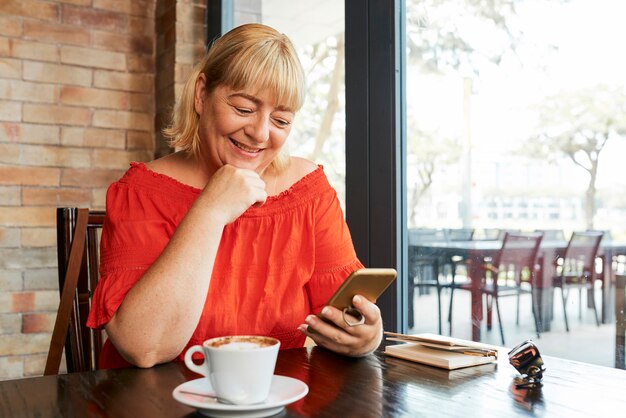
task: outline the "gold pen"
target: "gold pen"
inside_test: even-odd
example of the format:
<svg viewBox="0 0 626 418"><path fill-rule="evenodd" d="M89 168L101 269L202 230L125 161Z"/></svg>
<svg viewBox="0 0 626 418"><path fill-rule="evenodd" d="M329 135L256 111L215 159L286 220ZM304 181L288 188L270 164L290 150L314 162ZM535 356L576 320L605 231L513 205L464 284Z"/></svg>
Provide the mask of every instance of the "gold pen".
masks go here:
<svg viewBox="0 0 626 418"><path fill-rule="evenodd" d="M491 350L470 350L461 352L465 355L477 356L486 357L492 356L497 358L497 351Z"/></svg>

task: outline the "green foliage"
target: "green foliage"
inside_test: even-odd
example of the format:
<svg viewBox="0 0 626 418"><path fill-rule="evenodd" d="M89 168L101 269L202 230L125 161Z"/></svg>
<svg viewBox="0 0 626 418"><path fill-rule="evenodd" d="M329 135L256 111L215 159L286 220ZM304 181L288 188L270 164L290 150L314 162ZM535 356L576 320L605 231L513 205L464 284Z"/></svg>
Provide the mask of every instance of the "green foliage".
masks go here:
<svg viewBox="0 0 626 418"><path fill-rule="evenodd" d="M416 155L418 164L424 165L449 164L456 163L460 157L462 148L460 138L438 131L430 131L422 129L411 123L407 133L407 150L409 155Z"/></svg>
<svg viewBox="0 0 626 418"><path fill-rule="evenodd" d="M590 170L593 163L597 162L600 154L609 139L613 137L626 137L626 94L615 86L600 85L572 91L565 91L546 98L534 108L535 112L538 116L535 132L525 148L528 155L543 158L556 159L566 156L583 168Z"/></svg>
<svg viewBox="0 0 626 418"><path fill-rule="evenodd" d="M407 24L407 46L408 66L415 65L420 67L422 71L441 73L452 71L478 72L479 67L489 62L497 64L506 52L515 50L521 37L521 32L515 28L516 6L525 0L407 0L406 6ZM477 30L490 34L488 46L475 35Z"/></svg>
<svg viewBox="0 0 626 418"><path fill-rule="evenodd" d="M435 174L436 168L457 162L461 157L462 146L459 138L439 131L430 131L421 129L413 124L410 124L407 134L407 141L408 163L412 168L416 175L407 177L407 185L409 192L409 225L416 225L417 219L416 208L421 198L428 190L436 179Z"/></svg>
<svg viewBox="0 0 626 418"><path fill-rule="evenodd" d="M518 8L530 0L406 0L407 28L406 44L407 52L407 70L422 73L436 73L440 74L453 73L463 76L470 74L479 74L481 69L499 64L506 54L516 56L517 49L525 42L518 14ZM407 135L408 153L414 157L408 163L415 164L419 179L409 179L409 184L415 185L417 199L429 188L438 166L456 163L460 157L461 148L459 139L442 136L440 132L427 132L419 126L410 126ZM542 0L546 3L564 3L570 0ZM551 50L551 46L542 46L547 50Z"/></svg>
<svg viewBox="0 0 626 418"><path fill-rule="evenodd" d="M607 141L613 138L626 138L626 93L620 88L615 86L599 85L572 91L566 91L546 98L535 108L538 119L535 134L527 141L525 152L532 157L556 160L564 156L586 171L589 177L585 198L585 215L587 227L592 229L596 210L596 184L600 154L606 146Z"/></svg>

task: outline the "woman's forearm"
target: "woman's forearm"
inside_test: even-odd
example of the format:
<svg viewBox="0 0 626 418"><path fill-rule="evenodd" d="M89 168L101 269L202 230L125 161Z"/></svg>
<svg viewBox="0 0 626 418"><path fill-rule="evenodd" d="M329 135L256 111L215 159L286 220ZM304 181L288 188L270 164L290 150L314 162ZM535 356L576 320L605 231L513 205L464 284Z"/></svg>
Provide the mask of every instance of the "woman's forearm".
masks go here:
<svg viewBox="0 0 626 418"><path fill-rule="evenodd" d="M106 326L107 333L122 356L131 363L141 367L148 367L171 360L180 353L190 338L196 327L204 307L215 260L224 225L222 221L204 208L200 196L178 227L171 240L157 259L128 293L118 310Z"/></svg>

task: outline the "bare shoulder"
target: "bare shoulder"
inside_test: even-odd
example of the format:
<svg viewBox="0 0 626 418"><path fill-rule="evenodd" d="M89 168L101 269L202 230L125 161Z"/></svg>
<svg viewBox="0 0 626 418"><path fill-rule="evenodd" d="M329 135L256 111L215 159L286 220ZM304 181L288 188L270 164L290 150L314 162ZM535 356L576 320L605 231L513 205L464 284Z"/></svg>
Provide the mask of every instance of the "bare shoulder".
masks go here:
<svg viewBox="0 0 626 418"><path fill-rule="evenodd" d="M318 165L311 161L304 158L298 157L291 157L290 162L289 171L292 171L291 175L292 179L294 179L293 183L298 181L318 168Z"/></svg>
<svg viewBox="0 0 626 418"><path fill-rule="evenodd" d="M184 184L199 188L202 188L204 184L198 176L198 173L194 166L193 161L187 157L187 155L182 152L176 152L146 163L146 166L149 170L172 178Z"/></svg>
<svg viewBox="0 0 626 418"><path fill-rule="evenodd" d="M268 193L271 195L277 194L288 189L307 175L315 171L318 167L316 164L306 159L298 157L290 157L288 168L279 174L276 182L269 181Z"/></svg>
<svg viewBox="0 0 626 418"><path fill-rule="evenodd" d="M152 161L145 163L147 168L152 171L162 174L169 175L171 176L180 164L180 153L172 153Z"/></svg>

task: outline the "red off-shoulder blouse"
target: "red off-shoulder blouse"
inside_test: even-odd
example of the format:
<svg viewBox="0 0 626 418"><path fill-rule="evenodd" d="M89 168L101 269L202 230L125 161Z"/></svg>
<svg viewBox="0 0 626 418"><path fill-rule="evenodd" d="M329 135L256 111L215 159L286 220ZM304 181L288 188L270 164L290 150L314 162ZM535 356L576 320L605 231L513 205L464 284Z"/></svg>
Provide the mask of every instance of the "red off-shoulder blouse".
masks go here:
<svg viewBox="0 0 626 418"><path fill-rule="evenodd" d="M201 319L185 349L177 358L182 361L186 349L209 338L224 335L248 334L273 336L281 341L281 348L302 347L305 337L296 329L309 313L317 313L332 294L351 272L363 266L357 258L336 194L320 166L279 195L269 197L264 206L250 208L235 221L224 228L212 274L210 285ZM131 167L121 179L108 188L106 208L107 212L101 239L101 279L95 291L87 324L93 328L100 328L108 322L122 303L126 294L159 255L201 191L167 176L153 172L142 163L131 163ZM100 368L129 367L108 340L101 355ZM172 277L172 286L176 286L176 279Z"/></svg>

